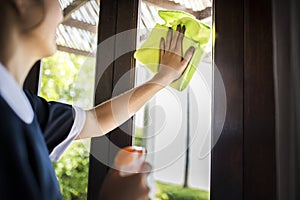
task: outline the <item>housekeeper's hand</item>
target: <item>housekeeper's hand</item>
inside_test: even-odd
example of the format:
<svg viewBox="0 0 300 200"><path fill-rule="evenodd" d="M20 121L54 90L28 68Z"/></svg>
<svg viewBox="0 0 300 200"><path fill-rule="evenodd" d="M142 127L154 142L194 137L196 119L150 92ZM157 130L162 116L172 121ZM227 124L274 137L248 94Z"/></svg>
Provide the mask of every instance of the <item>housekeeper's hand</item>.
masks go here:
<svg viewBox="0 0 300 200"><path fill-rule="evenodd" d="M182 44L182 43L184 36L185 30L185 26L182 27L178 24L177 29L174 34L172 29L168 30L166 41L162 38L161 37L160 48L160 53L159 72L155 75L160 78L164 77L163 78L163 80L162 84L168 85L180 77L188 65L192 57L195 50L194 47L190 47L187 51L183 57Z"/></svg>
<svg viewBox="0 0 300 200"><path fill-rule="evenodd" d="M147 185L147 178L151 170L151 165L145 162L142 166L141 173L139 173L124 177L121 177L119 171L112 169L111 168L106 177L101 190L99 200L147 200L149 199L148 195L150 190L148 186Z"/></svg>

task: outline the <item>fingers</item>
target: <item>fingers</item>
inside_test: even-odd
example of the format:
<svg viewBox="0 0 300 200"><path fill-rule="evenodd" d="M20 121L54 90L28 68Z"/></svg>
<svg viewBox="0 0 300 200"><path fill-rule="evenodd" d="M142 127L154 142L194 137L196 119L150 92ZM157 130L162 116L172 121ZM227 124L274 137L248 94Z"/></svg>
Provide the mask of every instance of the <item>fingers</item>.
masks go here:
<svg viewBox="0 0 300 200"><path fill-rule="evenodd" d="M100 195L100 199L113 200L118 199L127 200L131 200L133 199L138 200L143 199L147 199L150 190L145 181L148 174L146 173L137 173L129 176L123 177L119 175L119 171L118 171L114 169L110 169L106 177L101 189ZM149 169L150 164L145 164L144 168ZM114 191L118 191L117 193Z"/></svg>
<svg viewBox="0 0 300 200"><path fill-rule="evenodd" d="M152 166L147 162L143 162L141 166L140 173L145 173L143 174L149 175L149 172L150 174L152 170Z"/></svg>
<svg viewBox="0 0 300 200"><path fill-rule="evenodd" d="M177 53L181 55L183 54L182 49L182 44L186 28L185 27L184 25L180 31L176 44L176 47L175 48Z"/></svg>
<svg viewBox="0 0 300 200"><path fill-rule="evenodd" d="M170 27L167 34L165 49L168 50L169 50L171 45L173 33L173 31Z"/></svg>
<svg viewBox="0 0 300 200"><path fill-rule="evenodd" d="M194 47L190 47L185 54L183 59L182 62L185 66L189 63L194 53L195 49Z"/></svg>
<svg viewBox="0 0 300 200"><path fill-rule="evenodd" d="M152 166L147 162L143 162L141 166L140 172L142 173L142 185L144 185L144 186L148 191L149 189L147 179L149 174L150 174L152 170Z"/></svg>
<svg viewBox="0 0 300 200"><path fill-rule="evenodd" d="M167 34L166 43L161 38L160 47L161 51L160 52L160 62L158 68L158 74L154 80L161 85L166 86L178 79L184 72L193 56L195 51L195 47L191 46L184 54L183 51L183 44L184 35L186 30L185 26L181 27L180 24L177 28L176 32L173 36L173 30L169 29Z"/></svg>
<svg viewBox="0 0 300 200"><path fill-rule="evenodd" d="M180 24L178 24L175 32L173 36L173 31L170 27L167 34L166 43L164 47L162 45L162 40L161 42L160 49L164 48L163 49L168 51L173 52L179 55L182 55L182 44L186 28L185 27L184 25L182 28ZM161 53L160 55L162 55Z"/></svg>
<svg viewBox="0 0 300 200"><path fill-rule="evenodd" d="M181 26L182 25L178 24L176 30L174 34L174 36L172 40L170 49L173 50L175 50L178 39L179 34L181 31Z"/></svg>

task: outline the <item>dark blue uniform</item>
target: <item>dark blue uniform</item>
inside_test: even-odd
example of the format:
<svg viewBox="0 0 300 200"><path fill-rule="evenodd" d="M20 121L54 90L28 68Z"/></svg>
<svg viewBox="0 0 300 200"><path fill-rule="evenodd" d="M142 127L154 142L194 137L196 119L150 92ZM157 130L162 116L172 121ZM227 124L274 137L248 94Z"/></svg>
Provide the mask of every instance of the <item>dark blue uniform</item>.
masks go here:
<svg viewBox="0 0 300 200"><path fill-rule="evenodd" d="M71 105L54 102L49 102L28 92L25 92L33 108L35 115L32 124L27 124L20 119L6 102L0 95L0 150L1 154L0 163L0 199L6 200L7 199L51 200L58 199L62 199L54 169L51 161L49 155L53 149L65 139L66 139L74 122Z"/></svg>

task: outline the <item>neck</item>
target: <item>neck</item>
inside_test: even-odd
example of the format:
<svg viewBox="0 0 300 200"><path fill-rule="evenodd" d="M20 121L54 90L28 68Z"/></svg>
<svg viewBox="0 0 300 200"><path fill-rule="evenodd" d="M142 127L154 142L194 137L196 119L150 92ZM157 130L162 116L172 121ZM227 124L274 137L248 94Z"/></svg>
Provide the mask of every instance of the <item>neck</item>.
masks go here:
<svg viewBox="0 0 300 200"><path fill-rule="evenodd" d="M0 54L0 62L6 67L9 72L19 84L20 87L23 87L23 84L28 73L33 65L38 59L33 57L32 53L24 41L21 41L21 39L13 35L11 35L11 39L5 38L8 40L4 41L1 41L0 44L3 49L3 50Z"/></svg>

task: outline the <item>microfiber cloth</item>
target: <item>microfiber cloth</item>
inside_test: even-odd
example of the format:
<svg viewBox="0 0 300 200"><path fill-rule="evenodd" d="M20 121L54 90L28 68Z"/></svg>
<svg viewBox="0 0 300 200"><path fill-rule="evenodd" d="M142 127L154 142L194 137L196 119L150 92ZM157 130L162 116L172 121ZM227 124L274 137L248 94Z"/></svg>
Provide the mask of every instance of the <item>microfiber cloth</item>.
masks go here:
<svg viewBox="0 0 300 200"><path fill-rule="evenodd" d="M175 31L179 23L182 27L184 25L186 29L185 32L185 36L182 44L183 56L190 46L196 47L195 48L194 54L188 66L182 76L177 80L173 82L170 86L180 91L182 91L186 88L197 68L200 62L210 37L210 27L206 25L198 20L192 15L188 13L182 11L166 10L159 10L158 12L159 16L166 22L163 24L156 24L154 28L152 29L148 38L144 42L141 46L134 54L134 58L141 63L147 67L152 73L157 73L158 69L159 59L159 53L160 41L163 36L166 40L167 33L170 27Z"/></svg>

